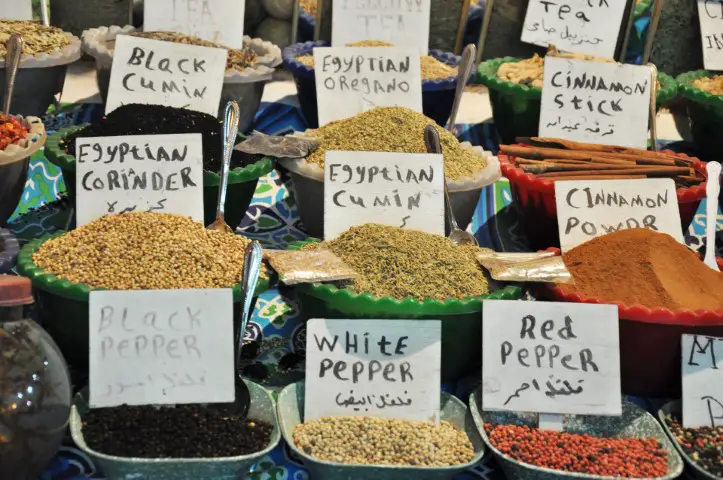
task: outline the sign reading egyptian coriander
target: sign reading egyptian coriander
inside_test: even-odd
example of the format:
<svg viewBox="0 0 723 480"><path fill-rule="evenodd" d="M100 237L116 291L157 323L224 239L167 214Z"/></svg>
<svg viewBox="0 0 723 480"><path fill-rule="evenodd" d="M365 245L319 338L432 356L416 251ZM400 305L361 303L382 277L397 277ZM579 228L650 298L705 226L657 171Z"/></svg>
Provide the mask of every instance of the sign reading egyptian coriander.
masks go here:
<svg viewBox="0 0 723 480"><path fill-rule="evenodd" d="M316 87L319 124L324 125L332 121L348 118L378 106L397 106L406 107L418 112L422 113L422 101L420 55L409 47L405 49L385 47L349 47L345 48L325 47L314 49Z"/></svg>
<svg viewBox="0 0 723 480"><path fill-rule="evenodd" d="M555 182L555 195L560 243L563 253L593 238L620 230L631 228L646 228L670 235L678 241L684 243L675 184L671 178L650 178L652 179L610 180L579 180Z"/></svg>
<svg viewBox="0 0 723 480"><path fill-rule="evenodd" d="M232 293L231 289L203 289L199 290L163 290L91 291L89 305L89 332L90 348L89 361L90 407L109 407L121 405L207 403L233 402L235 398Z"/></svg>
<svg viewBox="0 0 723 480"><path fill-rule="evenodd" d="M370 223L375 223L421 231L444 236L445 229L444 204L444 178L443 159L441 154L424 154L336 151L328 151L325 156L324 201L324 239L329 240L335 238L352 226Z"/></svg>
<svg viewBox="0 0 723 480"><path fill-rule="evenodd" d="M708 427L723 427L723 338L700 335L683 334L682 339L682 352L683 424L685 428Z"/></svg>
<svg viewBox="0 0 723 480"><path fill-rule="evenodd" d="M704 66L706 70L723 70L723 0L697 0L700 27L701 31Z"/></svg>
<svg viewBox="0 0 723 480"><path fill-rule="evenodd" d="M203 162L202 137L200 133L189 134L124 136L77 138L76 143L76 185L78 200L76 207L77 225L81 226L107 214L117 213L158 211L164 213L173 213L191 217L198 222L204 221L203 200Z"/></svg>
<svg viewBox="0 0 723 480"><path fill-rule="evenodd" d="M440 417L439 399L441 350L441 322L437 320L348 320L312 319L307 323L306 342L306 378L304 420L308 421L328 416L369 416L409 420L430 421L438 424Z"/></svg>
<svg viewBox="0 0 723 480"><path fill-rule="evenodd" d="M483 304L483 404L485 410L534 412L552 414L621 415L621 409L618 316L617 306L550 302L494 301L485 300Z"/></svg>
<svg viewBox="0 0 723 480"><path fill-rule="evenodd" d="M614 57L624 12L629 3L621 0L566 0L560 1L538 0L530 0L522 29L521 41L541 46L555 45L560 51L582 53L609 58Z"/></svg>
<svg viewBox="0 0 723 480"><path fill-rule="evenodd" d="M547 56L545 61L539 130L540 136L592 143L640 148L646 148L648 133L651 74L649 67L623 64L594 62Z"/></svg>
<svg viewBox="0 0 723 480"><path fill-rule="evenodd" d="M5 0L0 3L0 19L11 20L31 20L33 19L31 0Z"/></svg>
<svg viewBox="0 0 723 480"><path fill-rule="evenodd" d="M217 116L219 107L228 53L227 49L202 47L193 45L154 40L124 35L118 35L116 42L105 113L109 113L122 105L133 103L162 105L189 109Z"/></svg>

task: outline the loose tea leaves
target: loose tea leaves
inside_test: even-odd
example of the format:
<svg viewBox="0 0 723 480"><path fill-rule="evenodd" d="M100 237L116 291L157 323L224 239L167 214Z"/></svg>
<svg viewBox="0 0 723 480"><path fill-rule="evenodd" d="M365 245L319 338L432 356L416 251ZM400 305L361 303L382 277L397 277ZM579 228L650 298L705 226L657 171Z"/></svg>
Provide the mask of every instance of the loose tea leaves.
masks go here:
<svg viewBox="0 0 723 480"><path fill-rule="evenodd" d="M528 253L514 253L487 251L480 251L477 255L477 260L490 274L493 279L508 282L536 282L559 283L572 283L572 278L563 261L562 257L552 252Z"/></svg>
<svg viewBox="0 0 723 480"><path fill-rule="evenodd" d="M273 156L279 158L302 158L307 156L314 152L319 146L319 141L311 138L303 138L292 136L273 136L255 132L254 134L236 146L234 149L248 154Z"/></svg>
<svg viewBox="0 0 723 480"><path fill-rule="evenodd" d="M5 57L7 53L6 43L13 34L20 34L23 38L23 54L32 56L60 51L71 44L68 37L60 28L43 25L37 22L31 21L24 21L2 20L0 23L0 57Z"/></svg>
<svg viewBox="0 0 723 480"><path fill-rule="evenodd" d="M723 96L723 75L715 75L708 77L703 77L695 79L692 83L693 87L716 96Z"/></svg>
<svg viewBox="0 0 723 480"><path fill-rule="evenodd" d="M303 283L328 282L353 279L357 277L357 273L329 250L323 249L312 250L290 251L266 250L265 255L270 265L279 275L280 280L287 285L293 285Z"/></svg>

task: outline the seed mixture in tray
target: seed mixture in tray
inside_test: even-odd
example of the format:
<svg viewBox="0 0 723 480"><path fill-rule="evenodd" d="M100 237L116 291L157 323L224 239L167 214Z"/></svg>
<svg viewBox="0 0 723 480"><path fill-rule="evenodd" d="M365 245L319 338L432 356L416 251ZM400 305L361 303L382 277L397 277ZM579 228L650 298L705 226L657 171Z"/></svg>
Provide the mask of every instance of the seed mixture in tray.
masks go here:
<svg viewBox="0 0 723 480"><path fill-rule="evenodd" d="M665 421L671 432L685 453L701 468L716 478L723 478L723 426L691 428L684 428L682 420L679 415L673 415L669 414L665 416Z"/></svg>

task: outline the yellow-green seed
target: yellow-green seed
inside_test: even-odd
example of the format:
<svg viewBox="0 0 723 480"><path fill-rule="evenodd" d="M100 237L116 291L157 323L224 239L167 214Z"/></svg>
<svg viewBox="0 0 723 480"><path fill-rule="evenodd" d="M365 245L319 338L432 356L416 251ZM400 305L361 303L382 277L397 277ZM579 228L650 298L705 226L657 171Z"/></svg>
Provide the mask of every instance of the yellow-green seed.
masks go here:
<svg viewBox="0 0 723 480"><path fill-rule="evenodd" d="M6 43L13 34L21 34L24 40L23 47L23 54L32 56L45 53L47 54L63 50L70 42L64 31L57 27L45 26L37 22L31 21L0 20L0 57L5 57L7 53Z"/></svg>

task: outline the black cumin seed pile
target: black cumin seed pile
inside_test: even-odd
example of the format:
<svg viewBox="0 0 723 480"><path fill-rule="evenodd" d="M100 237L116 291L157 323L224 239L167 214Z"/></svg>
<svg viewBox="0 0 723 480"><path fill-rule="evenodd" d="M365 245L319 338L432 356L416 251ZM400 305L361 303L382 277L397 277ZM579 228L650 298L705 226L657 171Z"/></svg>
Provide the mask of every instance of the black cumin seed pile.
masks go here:
<svg viewBox="0 0 723 480"><path fill-rule="evenodd" d="M245 455L260 451L268 445L273 428L269 423L255 420L243 420L222 410L202 407L198 405L180 405L159 409L153 406L123 406L118 407L94 409L84 415L82 432L87 445L93 450L114 456L142 458L210 458Z"/></svg>

